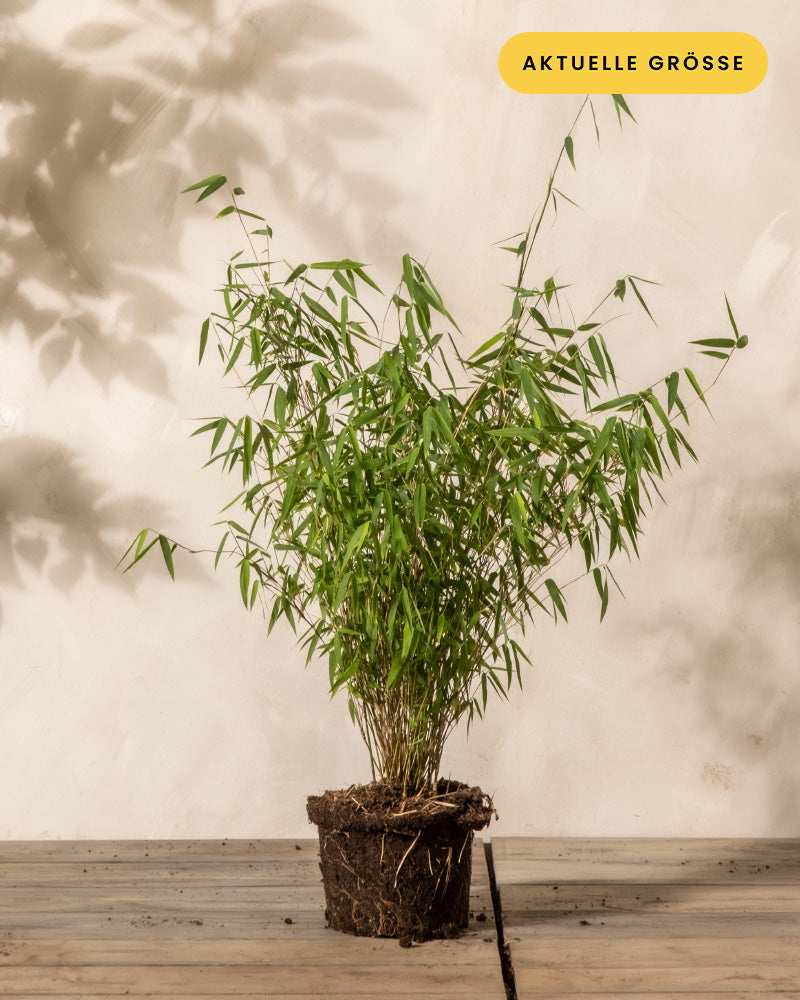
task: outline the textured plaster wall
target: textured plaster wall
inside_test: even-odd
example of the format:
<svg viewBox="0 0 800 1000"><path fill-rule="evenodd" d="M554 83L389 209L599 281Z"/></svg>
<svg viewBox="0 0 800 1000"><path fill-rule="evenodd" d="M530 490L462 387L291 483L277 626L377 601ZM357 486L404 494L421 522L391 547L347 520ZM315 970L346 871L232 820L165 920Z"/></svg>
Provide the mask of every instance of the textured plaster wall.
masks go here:
<svg viewBox="0 0 800 1000"><path fill-rule="evenodd" d="M505 316L509 258L490 245L526 226L579 98L517 96L498 77L495 58L504 40L520 30L741 30L758 36L770 54L769 76L755 92L743 96L630 97L639 124L620 133L608 98L600 98L601 151L587 121L575 141L579 170L561 181L583 210L566 211L542 245L536 274L580 283L577 301L589 301L628 271L663 283L650 296L659 329L633 318L619 327L620 350L632 382L689 362L688 339L725 333L724 289L752 342L713 391L714 422L698 411L694 439L702 462L666 483L667 506L654 510L639 562L618 567L627 600L614 602L601 628L590 588L572 587L570 625L537 624L526 638L535 665L508 704L494 703L484 725L452 739L445 767L494 794L501 816L495 834L666 835L800 835L800 670L800 479L797 122L799 13L789 2L516 2L140 0L6 0L2 23L0 334L0 838L303 836L305 794L368 778L366 760L343 704L329 701L324 663L304 669L287 630L267 638L264 622L241 609L234 576L201 560L181 559L175 586L158 565L122 577L114 563L139 527L150 523L198 548L214 544L213 520L229 489L201 467L205 455L191 419L214 413L226 398L212 366L196 367L197 329L237 233L177 191L198 178L221 170L247 189L251 205L268 216L287 258L351 256L372 262L378 281L391 288L403 250L424 258L470 341L484 340Z"/></svg>

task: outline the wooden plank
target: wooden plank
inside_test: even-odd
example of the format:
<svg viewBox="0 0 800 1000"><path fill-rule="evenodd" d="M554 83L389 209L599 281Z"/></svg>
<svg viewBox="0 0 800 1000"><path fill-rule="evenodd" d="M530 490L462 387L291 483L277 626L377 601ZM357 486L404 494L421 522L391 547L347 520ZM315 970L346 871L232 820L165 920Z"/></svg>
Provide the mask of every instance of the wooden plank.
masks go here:
<svg viewBox="0 0 800 1000"><path fill-rule="evenodd" d="M430 942L404 950L396 941L349 937L325 928L316 841L301 842L299 851L284 842L194 843L10 845L0 855L0 996L22 1000L26 997L95 998L117 995L165 1000L169 997L340 997L383 996L504 1000L483 844L476 842L473 854L473 915L468 932L458 940Z"/></svg>
<svg viewBox="0 0 800 1000"><path fill-rule="evenodd" d="M73 939L102 942L123 939L132 941L151 942L155 940L174 942L185 940L206 942L221 940L269 942L303 941L316 948L319 942L330 940L330 935L335 933L325 926L322 910L313 923L297 921L287 928L282 917L239 919L235 916L205 920L196 925L190 920L167 919L131 922L125 919L99 924L96 918L90 917L58 922L46 927L40 917L39 922L23 921L15 928L16 940L61 942ZM494 925L471 922L467 934L474 934L482 939L496 936ZM0 930L0 948L3 948L4 934ZM463 943L466 937L458 939Z"/></svg>
<svg viewBox="0 0 800 1000"><path fill-rule="evenodd" d="M557 992L557 995L583 994L587 991L616 995L634 992L646 995L656 990L693 997L699 992L713 992L737 990L763 996L800 989L800 968L799 964L741 968L736 962L736 957L734 952L730 957L731 963L719 967L699 966L631 968L626 965L621 967L559 968L536 967L515 962L517 991L520 998Z"/></svg>
<svg viewBox="0 0 800 1000"><path fill-rule="evenodd" d="M537 1000L567 1000L567 998L579 998L579 1000L617 1000L620 996L627 1000L679 1000L684 997L694 1000L764 1000L774 1000L784 998L788 1000L798 1000L798 991L796 987L785 989L771 989L767 992L755 991L745 988L731 992L727 991L700 992L693 990L689 992L664 992L660 990L643 992L636 990L613 993L593 990L570 994L559 989L554 991L544 991L532 993L526 988L524 996L535 996Z"/></svg>
<svg viewBox="0 0 800 1000"><path fill-rule="evenodd" d="M593 883L525 884L503 882L503 912L506 917L512 914L529 914L626 911L636 913L644 911L720 912L753 910L764 913L800 912L800 886L777 884L740 885L677 884Z"/></svg>
<svg viewBox="0 0 800 1000"><path fill-rule="evenodd" d="M395 967L427 966L431 965L492 966L496 960L496 941L490 937L469 936L454 940L433 941L407 948L400 948L394 939L361 939L329 930L311 949L306 938L271 940L168 940L160 937L145 941L126 939L64 939L50 940L21 938L0 942L0 965L22 966L187 965L199 964L228 965L319 965L329 968L344 965Z"/></svg>
<svg viewBox="0 0 800 1000"><path fill-rule="evenodd" d="M27 863L34 857L37 862L86 861L124 861L150 859L174 862L182 859L193 862L205 860L214 861L290 860L305 851L317 855L319 843L316 837L295 839L152 840L108 841L85 840L71 841L0 841L0 864Z"/></svg>
<svg viewBox="0 0 800 1000"><path fill-rule="evenodd" d="M258 886L190 887L149 885L143 886L60 887L56 889L31 886L20 888L4 888L0 894L0 925L5 924L9 916L28 910L44 914L86 911L110 913L128 910L139 912L178 912L215 907L224 910L286 909L317 910L322 906L323 892L321 885L267 885Z"/></svg>
<svg viewBox="0 0 800 1000"><path fill-rule="evenodd" d="M591 840L539 838L495 838L491 843L496 872L502 872L504 882L527 881L615 881L665 882L681 879L697 884L719 884L762 881L800 884L800 840L755 841L751 840L679 840L643 839L638 841L610 839Z"/></svg>
<svg viewBox="0 0 800 1000"><path fill-rule="evenodd" d="M288 916L293 908L299 911L317 911L321 908L324 895L322 885L273 885L225 887L134 886L61 887L57 889L33 887L5 889L0 893L0 927L7 923L9 917L27 911L49 914L93 911L111 914L129 910L139 912L186 912L194 909L207 911L212 908L245 912L251 910L284 910ZM489 901L487 890L478 889L473 897L473 904L485 909Z"/></svg>
<svg viewBox="0 0 800 1000"><path fill-rule="evenodd" d="M481 965L464 967L459 964L428 963L399 969L359 963L331 967L303 964L240 964L233 967L203 964L154 966L150 965L65 966L49 967L28 966L0 967L0 996L11 998L20 993L65 997L92 995L161 992L174 996L204 997L210 994L236 996L248 991L271 997L283 997L298 993L323 994L333 983L336 991L354 996L404 996L408 992L432 992L452 996L480 998L498 996L496 968Z"/></svg>
<svg viewBox="0 0 800 1000"><path fill-rule="evenodd" d="M515 955L527 965L546 965L550 968L594 968L627 966L632 969L656 967L717 966L725 964L735 954L737 966L760 966L779 965L796 968L800 959L800 935L790 938L769 940L762 937L700 939L696 938L646 939L628 937L624 940L562 939L556 946L551 939L528 939L516 944Z"/></svg>
<svg viewBox="0 0 800 1000"><path fill-rule="evenodd" d="M288 927L282 914L267 916L261 914L217 913L197 918L169 916L155 917L149 914L135 915L126 914L105 918L101 915L76 913L65 916L43 917L39 914L22 914L11 929L0 929L0 942L9 932L30 940L64 940L75 938L98 941L120 939L148 941L159 938L174 941L183 939L196 940L293 940L315 941L326 939L331 932L325 925L323 910L322 906L312 919L299 917Z"/></svg>
<svg viewBox="0 0 800 1000"><path fill-rule="evenodd" d="M580 935L606 941L615 939L626 940L631 937L650 938L671 938L702 937L714 934L730 938L745 938L762 936L766 939L791 938L800 936L800 914L790 913L778 915L751 913L744 913L721 916L712 913L690 914L664 912L656 914L576 914L562 915L556 918L552 915L528 916L505 922L505 940L512 943L533 938L562 942Z"/></svg>
<svg viewBox="0 0 800 1000"><path fill-rule="evenodd" d="M514 858L531 859L549 859L576 858L582 861L607 859L616 862L645 859L654 862L660 859L672 862L676 859L715 860L739 857L749 859L759 856L766 859L797 858L800 853L800 838L768 839L764 838L601 838L554 837L498 837L491 840L494 863Z"/></svg>
<svg viewBox="0 0 800 1000"><path fill-rule="evenodd" d="M102 914L80 913L45 915L34 913L20 913L19 918L0 930L0 943L9 931L32 940L46 940L80 938L99 940L112 940L124 937L133 941L162 937L173 940L184 938L201 940L216 939L266 940L302 938L306 940L322 939L331 933L325 925L323 907L314 912L305 915L293 910L292 925L286 926L287 913L284 909L246 914L213 910L189 912L183 915L146 913L136 914L124 913L106 917ZM469 930L481 937L495 936L494 920L482 921L472 919Z"/></svg>
<svg viewBox="0 0 800 1000"><path fill-rule="evenodd" d="M245 914L234 911L190 911L184 914L143 912L139 914L124 913L111 916L90 913L50 914L21 913L18 920L0 928L0 942L7 931L23 933L30 939L83 938L102 940L128 937L132 940L147 939L160 935L174 939L185 936L191 939L276 939L293 938L301 935L308 939L322 937L326 932L323 906L307 914L281 909ZM480 936L495 935L494 921L487 918L484 924L474 919L470 920L470 929ZM286 926L286 920L291 921L291 926Z"/></svg>
<svg viewBox="0 0 800 1000"><path fill-rule="evenodd" d="M316 855L300 861L266 860L262 862L204 861L195 863L183 861L167 866L160 862L132 861L96 864L91 862L28 862L0 863L0 889L32 886L53 888L74 885L118 885L122 883L142 885L174 884L207 886L224 885L284 885L321 883L318 859Z"/></svg>
<svg viewBox="0 0 800 1000"><path fill-rule="evenodd" d="M501 899L505 940L509 946L519 998L637 996L712 997L800 996L800 842L795 840L602 840L507 838L492 843L495 871Z"/></svg>
<svg viewBox="0 0 800 1000"><path fill-rule="evenodd" d="M343 993L336 990L335 984L329 982L324 992L307 993L301 992L282 993L280 996L289 996L294 1000L320 1000L321 996L328 1000L352 1000L353 994L348 992ZM404 991L396 995L404 1000L452 1000L454 995L448 987L443 991L437 990L411 993ZM233 995L238 1000L268 1000L272 996L278 996L260 991L256 993L213 993L201 994L204 1000L226 1000ZM124 995L125 1000L175 1000L176 993L151 992L145 993L126 991ZM14 993L7 1000L43 1000L43 994ZM79 994L82 1000L109 1000L109 993L84 993ZM505 994L489 993L486 1000L506 1000ZM721 995L714 993L714 1000L720 1000ZM477 998L478 994L465 994ZM604 995L603 1000L609 1000L608 996ZM727 1000L726 994L721 1000ZM739 1000L735 996L730 1000ZM385 991L381 991L381 997Z"/></svg>
<svg viewBox="0 0 800 1000"><path fill-rule="evenodd" d="M500 862L495 866L497 875L507 884L536 882L558 884L569 882L606 884L610 883L663 884L681 882L697 885L717 885L769 883L800 886L800 865L772 866L767 868L757 865L747 869L740 865L735 869L718 867L698 868L689 873L677 865L659 864L643 864L638 866L631 862L614 863L609 861L600 868L595 862L565 862L557 864L551 861Z"/></svg>
<svg viewBox="0 0 800 1000"><path fill-rule="evenodd" d="M559 884L565 882L634 883L660 883L683 882L698 885L754 884L763 882L790 885L800 885L800 857L793 859L745 862L710 862L704 865L665 861L627 860L621 861L571 858L557 859L517 859L495 862L495 870L505 883L525 882L542 882Z"/></svg>

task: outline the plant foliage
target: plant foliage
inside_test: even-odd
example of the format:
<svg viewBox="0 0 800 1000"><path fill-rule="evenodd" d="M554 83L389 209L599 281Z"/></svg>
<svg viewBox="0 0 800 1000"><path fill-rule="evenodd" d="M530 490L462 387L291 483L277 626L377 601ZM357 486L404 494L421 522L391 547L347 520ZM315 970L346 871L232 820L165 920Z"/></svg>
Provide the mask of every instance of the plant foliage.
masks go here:
<svg viewBox="0 0 800 1000"><path fill-rule="evenodd" d="M270 629L283 617L299 634L308 657L327 657L331 692L344 691L377 776L415 791L436 781L444 742L458 721L483 715L490 692L507 693L527 657L517 638L533 612L567 619L567 602L556 572L561 557L577 547L599 595L601 617L609 602L610 560L618 553L636 554L644 518L668 469L695 455L685 434L691 401L706 399L691 369L676 370L635 392L620 392L602 310L629 292L647 315L643 279L628 274L616 281L589 317L565 325L565 288L550 276L534 284L526 278L531 252L545 215L565 197L554 185L563 156L575 167L574 130L588 97L561 148L539 214L505 249L516 258L510 313L498 332L467 357L449 333L457 327L424 265L406 254L389 310L397 330L390 347L369 309L379 290L361 263L347 259L292 266L273 258L266 220L239 207L240 188L220 214L257 224L247 235L247 251L230 260L220 292L220 308L201 325L200 358L214 345L225 375L239 379L246 410L207 421L196 431L210 441L210 462L241 479L241 488L228 507L217 555L235 552L241 597L248 609L265 597ZM158 543L171 576L176 542L145 528L125 555L130 567ZM704 353L725 361L745 343L727 306L733 336L696 341ZM190 187L203 200L227 183L218 174ZM622 95L614 95L615 111L632 117Z"/></svg>

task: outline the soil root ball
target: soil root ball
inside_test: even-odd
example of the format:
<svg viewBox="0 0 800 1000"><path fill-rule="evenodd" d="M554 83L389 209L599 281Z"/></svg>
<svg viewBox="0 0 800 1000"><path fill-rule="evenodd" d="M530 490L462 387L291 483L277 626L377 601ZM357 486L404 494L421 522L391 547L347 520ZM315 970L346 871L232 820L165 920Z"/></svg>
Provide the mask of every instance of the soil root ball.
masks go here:
<svg viewBox="0 0 800 1000"><path fill-rule="evenodd" d="M308 797L308 818L319 827L320 858L329 927L362 936L399 938L402 943L454 936L468 925L473 832L486 826L495 813L490 799L479 789L443 779L435 789L409 796L397 787L378 782Z"/></svg>

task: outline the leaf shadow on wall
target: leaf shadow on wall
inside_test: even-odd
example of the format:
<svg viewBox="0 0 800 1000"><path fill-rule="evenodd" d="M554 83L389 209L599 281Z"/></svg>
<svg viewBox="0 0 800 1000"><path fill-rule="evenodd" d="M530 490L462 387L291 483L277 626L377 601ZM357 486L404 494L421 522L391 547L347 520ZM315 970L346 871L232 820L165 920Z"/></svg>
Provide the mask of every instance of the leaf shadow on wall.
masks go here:
<svg viewBox="0 0 800 1000"><path fill-rule="evenodd" d="M86 472L78 455L60 442L42 437L20 435L5 441L0 449L0 587L24 588L27 574L34 573L68 596L82 576L89 571L106 584L131 591L134 581L114 569L118 557L108 536L128 526L132 509L154 520L166 516L161 508L143 496L106 497L107 488Z"/></svg>
<svg viewBox="0 0 800 1000"><path fill-rule="evenodd" d="M355 21L312 0L266 4L234 18L218 0L143 0L110 7L109 21L88 20L71 30L59 50L43 46L23 17L50 8L53 18L65 9L54 0L13 0L0 24L0 56L7 121L0 173L0 234L0 330L22 335L37 359L43 381L39 401L46 399L47 385L79 368L98 384L97 411L108 405L104 392L114 379L156 396L169 396L170 374L158 341L184 335L185 305L171 288L170 276L177 273L183 217L175 210L181 187L216 169L240 180L248 166L262 170L283 210L318 235L349 236L355 218L388 212L401 194L379 177L367 177L342 166L341 144L382 138L385 112L413 107L405 89L379 70L335 58L337 46L361 33ZM51 436L7 438L0 446L4 482L0 513L0 580L21 582L20 564L47 572L66 587L88 569L112 579L116 556L102 543L102 531L116 523L126 533L136 531L145 518L146 501L131 505L128 521L104 504L105 484L80 470L100 467L96 457L58 447L58 429ZM333 182L357 202L357 210L331 207L324 194ZM13 464L24 464L29 476L52 477L58 488L26 489ZM69 498L59 509L48 505L47 492ZM51 544L65 555L60 566L52 566ZM277 122L281 143L264 128L267 121ZM50 528L42 532L25 526L40 522Z"/></svg>
<svg viewBox="0 0 800 1000"><path fill-rule="evenodd" d="M332 57L336 44L361 33L355 22L312 1L277 3L225 20L214 1L195 4L150 0L144 12L138 5L116 23L87 22L69 33L62 52L47 51L10 22L0 49L4 75L4 98L11 110L0 187L6 248L0 273L4 326L19 325L38 352L42 374L50 381L75 361L104 386L118 376L148 391L167 395L169 375L157 349L157 337L173 334L183 308L162 279L176 268L181 227L174 211L180 188L215 169L240 180L248 163L264 171L282 208L320 236L347 234L359 213L385 213L400 197L390 183L343 167L339 151L341 143L382 137L384 112L412 106L406 91L383 72ZM333 182L359 206L331 207L324 195ZM137 46L147 54L114 56L120 46ZM275 122L282 135L266 134L264 124ZM18 14L37 4L17 1ZM161 51L153 53L153 38L162 38Z"/></svg>
<svg viewBox="0 0 800 1000"><path fill-rule="evenodd" d="M731 482L712 498L708 529L716 550L730 553L731 563L719 576L719 588L713 595L714 614L706 614L691 601L672 598L645 628L662 650L662 673L670 682L687 688L686 730L713 734L719 751L711 760L695 760L697 774L712 795L734 794L744 781L757 781L768 814L755 817L756 825L779 831L776 835L796 836L800 828L800 761L796 748L796 735L800 721L800 677L795 675L795 659L800 637L797 609L800 604L800 470L786 470L771 475Z"/></svg>

